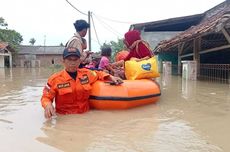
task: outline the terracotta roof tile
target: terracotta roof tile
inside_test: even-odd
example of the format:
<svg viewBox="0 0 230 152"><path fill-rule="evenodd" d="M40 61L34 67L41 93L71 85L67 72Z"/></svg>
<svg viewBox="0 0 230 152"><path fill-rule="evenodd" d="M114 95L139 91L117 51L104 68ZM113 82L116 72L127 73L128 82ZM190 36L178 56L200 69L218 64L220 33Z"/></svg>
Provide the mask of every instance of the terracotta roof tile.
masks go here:
<svg viewBox="0 0 230 152"><path fill-rule="evenodd" d="M4 42L0 42L0 49L5 49L8 45L8 43Z"/></svg>
<svg viewBox="0 0 230 152"><path fill-rule="evenodd" d="M225 24L230 20L230 6L226 6L223 10L212 16L213 17L207 18L202 20L201 23L196 26L193 26L191 27L187 30L177 35L169 40L165 40L161 41L155 49L154 51L157 52L159 52L163 50L166 50L171 47L179 43L196 37L209 32L213 32Z"/></svg>

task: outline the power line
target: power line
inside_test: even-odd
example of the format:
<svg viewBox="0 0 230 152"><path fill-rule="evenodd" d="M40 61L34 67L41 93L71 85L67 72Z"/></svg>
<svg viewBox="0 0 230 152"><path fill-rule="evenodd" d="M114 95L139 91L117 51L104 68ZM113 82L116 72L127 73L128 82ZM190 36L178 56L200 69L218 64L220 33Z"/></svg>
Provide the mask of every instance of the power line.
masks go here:
<svg viewBox="0 0 230 152"><path fill-rule="evenodd" d="M98 15L97 16L106 20L118 23L129 24L135 24L133 22L129 22L121 21L116 20L105 17Z"/></svg>
<svg viewBox="0 0 230 152"><path fill-rule="evenodd" d="M78 9L72 4L67 0L66 1L68 4L69 2L69 6L70 5L76 10L80 13L84 15L89 16L87 14L83 12Z"/></svg>
<svg viewBox="0 0 230 152"><path fill-rule="evenodd" d="M118 37L122 37L120 33L115 30L109 25L107 24L94 14L93 14L95 17L99 22L100 23L108 30L114 34ZM130 22L126 22L115 20L100 16L100 18L102 18L106 20L108 20L114 22L126 24L133 24ZM97 41L97 43L101 46L97 33L95 26L95 24L91 13L90 17L92 18L93 26L95 33ZM80 13L87 16L89 15L81 11L77 8L71 3L67 0L66 1L67 3L76 10Z"/></svg>
<svg viewBox="0 0 230 152"><path fill-rule="evenodd" d="M94 29L97 41L100 46L101 46L97 33L95 26L95 25L92 15L91 16L91 17Z"/></svg>
<svg viewBox="0 0 230 152"><path fill-rule="evenodd" d="M115 30L109 25L107 24L96 16L94 13L92 13L99 22L108 30L114 34L119 37L121 37L122 34L121 34Z"/></svg>
<svg viewBox="0 0 230 152"><path fill-rule="evenodd" d="M102 17L104 16L97 15L97 16L106 20L108 20L114 22L126 24L135 24L132 22L128 22L122 21L111 19L107 17ZM76 10L80 13L84 15L88 15L87 14L81 11L77 8L71 3L67 0L65 1L70 5Z"/></svg>

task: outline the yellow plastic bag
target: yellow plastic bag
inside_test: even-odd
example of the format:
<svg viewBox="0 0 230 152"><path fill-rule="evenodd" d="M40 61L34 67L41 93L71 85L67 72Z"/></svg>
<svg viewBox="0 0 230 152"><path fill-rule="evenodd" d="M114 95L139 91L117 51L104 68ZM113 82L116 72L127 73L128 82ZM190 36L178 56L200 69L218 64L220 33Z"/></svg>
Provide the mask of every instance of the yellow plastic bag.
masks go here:
<svg viewBox="0 0 230 152"><path fill-rule="evenodd" d="M160 76L159 72L158 71L157 60L155 56L149 59L140 61L138 62L134 60L130 60L125 62L125 73L126 79L131 80L142 79L155 78Z"/></svg>

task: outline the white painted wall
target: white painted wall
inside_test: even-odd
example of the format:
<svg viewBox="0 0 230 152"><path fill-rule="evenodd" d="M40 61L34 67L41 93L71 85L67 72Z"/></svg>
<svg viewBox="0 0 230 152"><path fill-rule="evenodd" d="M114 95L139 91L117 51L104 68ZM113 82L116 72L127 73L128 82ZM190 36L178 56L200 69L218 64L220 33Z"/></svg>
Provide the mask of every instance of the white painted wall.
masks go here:
<svg viewBox="0 0 230 152"><path fill-rule="evenodd" d="M1 56L0 54L0 68L4 68L4 56Z"/></svg>
<svg viewBox="0 0 230 152"><path fill-rule="evenodd" d="M160 41L164 40L168 40L175 36L176 35L180 33L181 32L166 32L168 31L164 32L165 31L161 32L143 32L142 30L141 35L142 39L143 39L149 43L152 49L154 49Z"/></svg>

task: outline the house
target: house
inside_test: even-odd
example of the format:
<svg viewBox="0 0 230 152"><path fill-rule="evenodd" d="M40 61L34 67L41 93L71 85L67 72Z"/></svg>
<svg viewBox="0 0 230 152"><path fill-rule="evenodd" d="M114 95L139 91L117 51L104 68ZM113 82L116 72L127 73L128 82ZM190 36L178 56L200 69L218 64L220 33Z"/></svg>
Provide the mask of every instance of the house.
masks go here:
<svg viewBox="0 0 230 152"><path fill-rule="evenodd" d="M177 33L170 38L167 37L163 39L155 46L154 42L151 48L155 48L154 51L158 56L159 61L171 61L173 65L174 73L181 75L182 73L181 66L182 68L181 61L196 61L197 69L197 77L201 79L206 78L224 81L229 82L230 78L230 12L230 0L227 0L210 9L203 13L194 16L190 16L190 20L194 22L187 22L191 24L184 23L183 21L179 22L177 20L181 18L176 18L164 20L165 24L162 24L162 21L159 22L159 27L155 26L158 22L148 23L142 23L142 28L137 27L139 25L133 26L133 29L138 29L143 32L143 38L151 43L155 36L154 33L147 34L149 30L155 29L159 29L163 30L167 29L168 25L173 29L177 27L185 27L183 31ZM150 35L149 38L145 39L144 35ZM175 26L171 24L179 23ZM158 40L162 39L160 37Z"/></svg>
<svg viewBox="0 0 230 152"><path fill-rule="evenodd" d="M164 20L156 21L151 22L134 24L130 26L130 30L139 30L141 33L142 38L148 42L150 44L151 48L155 48L158 44L159 42L163 40L167 40L182 32L186 30L192 26L196 25L200 22L203 17L203 14L199 14L195 15L181 17L178 17Z"/></svg>
<svg viewBox="0 0 230 152"><path fill-rule="evenodd" d="M19 48L18 54L15 60L16 66L19 67L45 67L50 66L56 64L61 64L62 60L62 55L64 48L64 46L38 46L21 45Z"/></svg>
<svg viewBox="0 0 230 152"><path fill-rule="evenodd" d="M0 68L8 67L12 67L12 52L16 52L15 51L7 42L0 42Z"/></svg>
<svg viewBox="0 0 230 152"><path fill-rule="evenodd" d="M190 28L192 26L199 24L202 19L204 15L205 14L198 14L194 15L179 17L163 20L150 22L134 24L130 26L130 30L139 30L141 33L141 37L151 45L149 46L153 49L162 41L168 40ZM164 57L167 56L173 64L177 64L178 60L173 56L166 54L168 55L164 55ZM159 71L162 72L162 65L160 62L159 67ZM162 61L161 56L158 57L158 58L161 63Z"/></svg>
<svg viewBox="0 0 230 152"><path fill-rule="evenodd" d="M181 75L181 61L196 61L197 65L197 76L202 79L207 77L210 79L223 80L229 83L230 75L230 14L230 1L227 0L222 3L205 12L203 18L199 24L191 27L185 31L168 40L161 41L155 49L155 53L159 53L160 58L164 60L170 60L169 56L175 58L177 61L177 73Z"/></svg>

